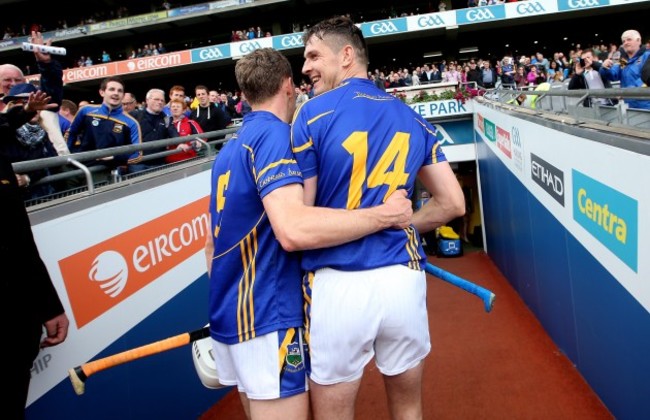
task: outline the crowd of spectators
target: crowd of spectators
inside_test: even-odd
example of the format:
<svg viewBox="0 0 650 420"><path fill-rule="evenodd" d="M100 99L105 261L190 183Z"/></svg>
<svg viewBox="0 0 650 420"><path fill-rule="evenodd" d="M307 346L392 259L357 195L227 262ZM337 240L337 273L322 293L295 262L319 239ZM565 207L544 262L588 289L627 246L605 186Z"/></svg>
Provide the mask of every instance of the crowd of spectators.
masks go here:
<svg viewBox="0 0 650 420"><path fill-rule="evenodd" d="M182 42L177 45L172 45L168 48L162 47L162 42L156 42L137 48L128 47L127 50L116 48L109 50L102 46L103 50L86 51L62 64L68 68L89 66L108 62L160 54L205 44L201 42ZM403 6L401 10L392 5L388 7L379 7L375 10L361 13L346 14L358 22L417 15L423 13L429 13L453 9L452 0L441 0L437 3L430 1L424 7ZM120 5L114 10L107 11L103 10L95 13L89 17L80 19L79 25L90 24L158 10L169 10L172 6L180 8L181 4L172 4L168 2L161 3L151 3L148 8L142 6L132 11L125 6ZM231 31L228 41L232 42L272 36L272 32L264 29L260 26L249 26L248 29L235 29ZM14 36L25 36L32 31L44 32L51 29L49 24L34 23L30 25L22 24L19 31L14 31L11 26L7 26L5 32L5 39ZM505 2L507 0L469 0L466 7L496 4ZM302 23L293 23L291 29L295 32L303 31L310 27L311 21L306 21ZM64 19L56 22L53 29L65 29L69 27L68 22ZM26 65L22 70L27 74L32 74L32 69ZM189 1L186 5L205 3L202 1Z"/></svg>
<svg viewBox="0 0 650 420"><path fill-rule="evenodd" d="M514 88L534 87L543 83L568 85L570 79L581 76L578 82L589 85L584 76L585 66L578 65L584 54L588 53L592 60L585 70L598 69L607 61L607 68L622 58L622 48L617 42L606 44L601 43L584 48L579 44L567 52L556 51L547 58L541 50L526 55L514 56L506 53L500 58L475 56L461 60L453 59L444 59L434 62L423 62L419 65L395 67L391 64L377 68L368 73L368 78L384 89L440 83L457 84L475 84L480 88L488 89L500 86ZM201 119L213 112L222 113L218 127L226 126L225 121L237 123L251 108L234 86L209 91L207 86L197 86L201 91L186 92L179 98L168 98L180 100L184 105L176 118L181 114L201 124ZM148 93L144 102L138 103L132 94L125 92L122 101L123 112L135 115L145 115L153 109L147 101L159 101ZM168 52L162 43L150 43L130 52L129 58L143 57ZM251 26L248 30L233 30L231 41L256 38L271 35L260 28ZM295 103L299 104L314 96L308 79L297 83ZM87 56L77 59L75 66L93 65L93 59ZM106 62L111 61L110 52L103 50L100 60ZM164 90L155 88L149 91L162 95ZM650 49L649 42L641 46L642 52ZM66 107L66 119L70 121L69 107ZM206 132L214 130L212 126L201 128ZM210 81L214 85L222 85L217 81ZM166 110L162 115L172 116ZM604 88L611 86L603 81ZM83 109L81 102L77 108ZM191 93L197 94L192 98Z"/></svg>

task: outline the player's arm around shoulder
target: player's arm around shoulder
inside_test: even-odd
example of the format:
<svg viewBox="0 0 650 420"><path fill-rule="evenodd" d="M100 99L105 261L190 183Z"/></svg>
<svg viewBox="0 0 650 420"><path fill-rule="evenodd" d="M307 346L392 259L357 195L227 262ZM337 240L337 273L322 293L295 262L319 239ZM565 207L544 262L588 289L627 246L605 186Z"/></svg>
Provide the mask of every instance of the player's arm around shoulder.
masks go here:
<svg viewBox="0 0 650 420"><path fill-rule="evenodd" d="M425 233L431 231L457 217L465 215L465 202L463 193L459 183L455 175L448 162L444 161L422 167L418 174L419 178L428 192L430 193L431 197L413 216L413 226L421 233Z"/></svg>
<svg viewBox="0 0 650 420"><path fill-rule="evenodd" d="M389 228L405 228L411 225L412 205L405 190L399 190L393 193L384 204L371 208L350 210L308 206L304 204L303 189L302 184L291 184L276 189L265 196L262 201L276 237L286 251L294 251L330 247L353 241L381 230Z"/></svg>

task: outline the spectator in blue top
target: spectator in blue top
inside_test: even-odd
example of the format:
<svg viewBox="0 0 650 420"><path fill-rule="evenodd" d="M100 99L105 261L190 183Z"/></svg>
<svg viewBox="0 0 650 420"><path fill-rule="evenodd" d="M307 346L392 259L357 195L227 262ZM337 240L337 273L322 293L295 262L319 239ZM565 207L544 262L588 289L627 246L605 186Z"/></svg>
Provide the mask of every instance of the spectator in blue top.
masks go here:
<svg viewBox="0 0 650 420"><path fill-rule="evenodd" d="M621 88L627 88L640 87L644 85L641 75L644 67L648 61L650 53L641 42L641 36L639 32L635 30L626 30L621 37L622 42L620 62L616 63L610 58L606 59L599 71L602 78L611 81L620 81ZM624 99L630 108L645 109L650 109L650 100Z"/></svg>
<svg viewBox="0 0 650 420"><path fill-rule="evenodd" d="M131 115L123 111L122 102L124 95L124 85L120 77L112 76L101 81L99 92L104 101L99 105L88 105L80 108L65 135L70 152L74 153L130 145L142 144L142 136L139 124ZM120 167L126 169L126 165L138 163L142 156L142 151L138 150L127 154L119 155L85 163L87 165L103 164L112 169ZM78 186L74 182L69 186ZM107 176L106 171L102 175Z"/></svg>

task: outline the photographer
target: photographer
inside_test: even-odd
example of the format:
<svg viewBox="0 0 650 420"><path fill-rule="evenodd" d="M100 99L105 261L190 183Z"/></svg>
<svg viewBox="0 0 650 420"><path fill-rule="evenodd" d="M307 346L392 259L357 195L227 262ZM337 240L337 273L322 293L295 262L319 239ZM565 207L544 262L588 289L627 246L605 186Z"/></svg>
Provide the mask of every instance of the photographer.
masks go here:
<svg viewBox="0 0 650 420"><path fill-rule="evenodd" d="M582 51L581 58L575 61L574 73L568 85L568 90L589 89L603 89L612 87L610 81L602 78L599 72L602 65L594 57L592 49L586 49ZM597 103L603 105L614 105L618 102L614 99L596 98L586 98L583 102L583 106L590 107Z"/></svg>

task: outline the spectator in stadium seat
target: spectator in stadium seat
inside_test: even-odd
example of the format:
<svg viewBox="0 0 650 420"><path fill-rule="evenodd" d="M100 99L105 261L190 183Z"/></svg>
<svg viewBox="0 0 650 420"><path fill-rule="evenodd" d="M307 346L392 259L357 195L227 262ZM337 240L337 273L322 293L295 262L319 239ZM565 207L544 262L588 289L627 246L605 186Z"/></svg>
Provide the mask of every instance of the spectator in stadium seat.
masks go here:
<svg viewBox="0 0 650 420"><path fill-rule="evenodd" d="M525 67L522 65L518 65L517 70L515 74L513 79L516 86L516 88L522 88L527 86L528 82L526 76Z"/></svg>
<svg viewBox="0 0 650 420"><path fill-rule="evenodd" d="M203 133L203 131L197 122L187 117L185 113L188 107L186 101L179 99L172 99L169 105L172 115L172 119L171 128L175 130L176 134L181 137L194 135ZM181 149L183 153L168 155L165 159L166 163L173 163L192 158L197 156L197 150L202 149L202 145L199 141L193 140L182 144L168 146L168 150Z"/></svg>
<svg viewBox="0 0 650 420"><path fill-rule="evenodd" d="M145 143L172 138L179 137L179 134L171 123L171 117L165 115L162 110L165 104L165 94L163 90L154 88L149 90L146 95L146 107L142 110L135 111L131 114L139 123L142 136L142 142ZM144 156L154 154L166 150L165 146L158 148L143 150L143 159L139 162L128 165L128 172L131 173L142 171L165 164L165 158L149 159L145 159Z"/></svg>
<svg viewBox="0 0 650 420"><path fill-rule="evenodd" d="M190 118L198 122L204 132L208 133L213 131L225 129L231 122L231 119L229 115L221 110L213 103L209 102L208 88L202 84L195 87L195 95L199 102L198 107L191 113Z"/></svg>
<svg viewBox="0 0 650 420"><path fill-rule="evenodd" d="M602 78L599 72L601 65L594 57L592 49L588 48L582 51L581 60L576 60L574 73L568 85L568 90L587 89L603 89L612 87L610 81ZM613 99L599 98L586 98L583 102L583 106L590 107L597 103L604 105L614 105Z"/></svg>
<svg viewBox="0 0 650 420"><path fill-rule="evenodd" d="M40 115L41 110L31 114L31 119L14 131L14 135L18 141L7 142L2 149L2 154L13 163L57 156L57 154L47 132L43 127ZM22 190L25 201L26 200L44 196L54 193L54 187L50 184L32 185L33 183L50 174L49 169L39 169L15 175ZM2 98L8 109L15 106L22 106L26 104L30 95L35 93L38 89L31 83L22 83L14 86L7 95Z"/></svg>
<svg viewBox="0 0 650 420"><path fill-rule="evenodd" d="M99 89L99 93L103 100L100 105L89 104L80 108L71 124L70 128L66 134L66 138L69 149L72 153L109 148L119 146L142 144L142 136L138 122L122 109L122 101L124 97L124 84L121 78L113 75L102 80ZM106 158L84 163L89 166L101 164L107 166L107 170L95 175L96 181L110 180L111 170L119 168L125 170L127 165L139 162L142 156L142 150ZM71 181L70 187L74 187L85 184L85 179L77 178Z"/></svg>
<svg viewBox="0 0 650 420"><path fill-rule="evenodd" d="M650 56L650 51L647 51L641 44L641 36L639 32L635 30L627 30L621 35L622 44L620 61L616 64L610 57L604 61L600 71L602 78L611 81L620 81L621 88L641 87L643 84L641 77L642 71ZM624 99L630 108L646 109L650 109L650 100L630 99Z"/></svg>
<svg viewBox="0 0 650 420"><path fill-rule="evenodd" d="M494 88L497 81L497 73L495 69L491 65L490 60L483 60L483 68L481 71L481 80L479 84L482 88L489 89Z"/></svg>
<svg viewBox="0 0 650 420"><path fill-rule="evenodd" d="M9 93L10 89L17 84L25 82L25 78L22 70L18 67L12 64L4 64L0 66L0 99ZM6 105L4 102L0 101L0 112L3 111Z"/></svg>
<svg viewBox="0 0 650 420"><path fill-rule="evenodd" d="M475 60L473 58L469 63L469 70L467 71L466 78L466 82L475 82L477 87L478 86L482 84L482 76L481 71L478 67L477 69L477 64Z"/></svg>
<svg viewBox="0 0 650 420"><path fill-rule="evenodd" d="M34 54L40 75L40 89L50 97L53 111L47 109L37 112L33 118L15 131L17 142L11 142L12 146L5 151L12 162L24 161L69 154L67 147L61 131L58 116L58 104L62 101L63 91L62 71L61 64L57 61L52 59L51 55L35 50ZM47 195L55 192L54 185L49 183L38 185L32 185L39 179L51 174L58 172L58 168L45 168L18 175L19 186L24 187L25 199L31 199ZM4 96L2 101L3 105L21 105L27 101L29 94L38 91L37 87L29 83L20 83L12 86L8 94ZM32 43L39 45L51 45L52 39L45 42L43 36L40 32L33 32L31 39Z"/></svg>
<svg viewBox="0 0 650 420"><path fill-rule="evenodd" d="M431 83L438 83L442 82L442 74L440 68L434 64L432 64L431 67L430 71L427 72L427 80ZM441 68L443 68L442 66L441 64Z"/></svg>
<svg viewBox="0 0 650 420"><path fill-rule="evenodd" d="M122 100L122 107L123 111L132 114L137 108L137 100L134 94L129 92L126 92Z"/></svg>
<svg viewBox="0 0 650 420"><path fill-rule="evenodd" d="M243 117L247 114L252 111L252 108L247 99L244 93L242 91L240 100L238 103L236 107L236 112Z"/></svg>
<svg viewBox="0 0 650 420"><path fill-rule="evenodd" d="M169 106L172 100L177 99L185 101L186 97L186 92L184 87L180 85L175 85L170 88L169 93L169 102L164 106L163 111L167 116L171 116L171 112ZM185 110L185 115L189 117L191 111L190 111L189 107Z"/></svg>
<svg viewBox="0 0 650 420"><path fill-rule="evenodd" d="M218 91L214 90L210 90L209 93L209 99L211 103L219 104L220 100L220 95Z"/></svg>
<svg viewBox="0 0 650 420"><path fill-rule="evenodd" d="M61 102L59 109L59 123L62 133L65 133L68 129L78 110L78 106L72 101L64 98Z"/></svg>

